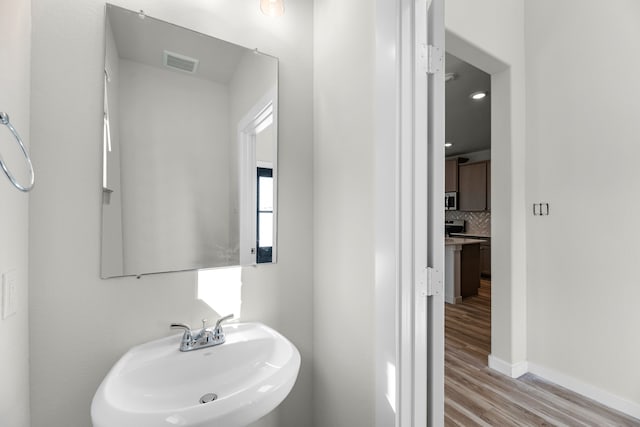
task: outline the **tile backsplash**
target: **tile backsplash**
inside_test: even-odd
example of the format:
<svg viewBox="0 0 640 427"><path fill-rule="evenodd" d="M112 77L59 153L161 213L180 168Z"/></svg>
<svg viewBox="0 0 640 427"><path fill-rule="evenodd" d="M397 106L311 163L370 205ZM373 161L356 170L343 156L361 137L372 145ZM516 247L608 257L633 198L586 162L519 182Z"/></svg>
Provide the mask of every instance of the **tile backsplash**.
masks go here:
<svg viewBox="0 0 640 427"><path fill-rule="evenodd" d="M445 220L458 220L462 219L466 221L466 233L491 236L491 213L483 211L479 212L453 211L445 211Z"/></svg>

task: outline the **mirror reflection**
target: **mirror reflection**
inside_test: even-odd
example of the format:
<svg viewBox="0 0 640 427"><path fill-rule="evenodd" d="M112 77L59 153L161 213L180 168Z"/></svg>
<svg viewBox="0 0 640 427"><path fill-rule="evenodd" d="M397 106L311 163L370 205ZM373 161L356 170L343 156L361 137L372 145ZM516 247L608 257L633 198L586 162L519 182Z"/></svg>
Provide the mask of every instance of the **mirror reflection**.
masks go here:
<svg viewBox="0 0 640 427"><path fill-rule="evenodd" d="M227 266L276 262L277 197L277 59L240 46L111 5L107 5L104 89L102 249L102 278Z"/></svg>

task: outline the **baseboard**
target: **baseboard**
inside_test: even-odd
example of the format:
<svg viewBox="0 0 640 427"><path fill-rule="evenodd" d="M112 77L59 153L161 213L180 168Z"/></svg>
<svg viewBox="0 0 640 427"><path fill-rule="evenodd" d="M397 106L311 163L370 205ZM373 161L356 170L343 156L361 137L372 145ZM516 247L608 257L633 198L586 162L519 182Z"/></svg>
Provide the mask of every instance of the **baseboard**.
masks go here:
<svg viewBox="0 0 640 427"><path fill-rule="evenodd" d="M536 364L524 361L513 364L507 362L492 355L488 355L488 367L512 378L517 378L528 372L539 377L579 394L632 417L640 419L640 404L626 399L562 373Z"/></svg>
<svg viewBox="0 0 640 427"><path fill-rule="evenodd" d="M455 297L452 299L445 296L445 302L451 304L458 304L462 303L462 297L460 296Z"/></svg>
<svg viewBox="0 0 640 427"><path fill-rule="evenodd" d="M518 362L514 364L511 364L490 354L488 358L488 367L512 378L517 378L523 375L529 371L528 367L528 363L526 361Z"/></svg>
<svg viewBox="0 0 640 427"><path fill-rule="evenodd" d="M533 363L528 363L529 372L539 377L596 401L613 409L617 410L635 418L640 419L640 404L628 400L604 390L559 372Z"/></svg>

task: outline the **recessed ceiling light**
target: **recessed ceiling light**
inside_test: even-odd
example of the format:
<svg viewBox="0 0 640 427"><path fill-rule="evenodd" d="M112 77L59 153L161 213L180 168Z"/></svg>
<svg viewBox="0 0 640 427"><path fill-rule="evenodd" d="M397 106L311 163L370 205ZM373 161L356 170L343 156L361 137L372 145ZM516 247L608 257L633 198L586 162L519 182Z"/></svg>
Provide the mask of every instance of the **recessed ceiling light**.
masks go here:
<svg viewBox="0 0 640 427"><path fill-rule="evenodd" d="M488 92L482 91L477 91L479 92L475 92L470 95L470 98L474 100L480 100L486 97L487 93Z"/></svg>
<svg viewBox="0 0 640 427"><path fill-rule="evenodd" d="M449 142L447 142L444 144L445 148L449 148L453 146L453 143Z"/></svg>

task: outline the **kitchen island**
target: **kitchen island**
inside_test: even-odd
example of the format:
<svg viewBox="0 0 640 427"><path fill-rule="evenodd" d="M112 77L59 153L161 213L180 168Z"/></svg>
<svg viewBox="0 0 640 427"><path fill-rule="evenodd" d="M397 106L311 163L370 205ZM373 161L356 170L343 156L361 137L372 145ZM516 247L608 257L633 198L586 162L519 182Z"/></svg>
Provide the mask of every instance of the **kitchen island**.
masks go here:
<svg viewBox="0 0 640 427"><path fill-rule="evenodd" d="M445 239L445 302L452 304L460 303L463 297L471 296L477 294L480 283L480 245L485 241L477 239L457 237L449 237Z"/></svg>

